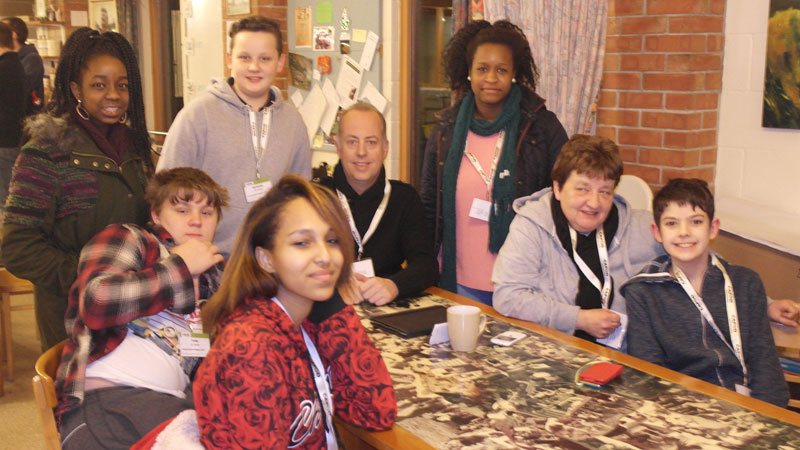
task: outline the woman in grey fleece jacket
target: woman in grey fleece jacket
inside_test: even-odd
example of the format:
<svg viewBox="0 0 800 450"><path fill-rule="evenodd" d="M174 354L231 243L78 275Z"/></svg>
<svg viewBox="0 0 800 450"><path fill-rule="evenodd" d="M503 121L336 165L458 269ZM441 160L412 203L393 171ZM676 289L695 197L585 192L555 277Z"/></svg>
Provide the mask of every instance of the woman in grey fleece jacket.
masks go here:
<svg viewBox="0 0 800 450"><path fill-rule="evenodd" d="M579 274L571 257L564 248L557 235L551 208L553 197L552 188L546 188L532 195L516 199L513 206L517 214L511 224L508 236L500 251L494 267L492 278L495 290L493 300L495 309L502 314L511 317L536 322L569 334L574 334L580 307L575 304L578 292ZM644 264L663 253L663 249L653 238L649 229L653 217L648 211L632 209L622 197L614 195L614 204L618 210L619 226L608 248L611 275L613 280L614 294L611 310L626 314L625 299L619 294L619 286L638 273Z"/></svg>
<svg viewBox="0 0 800 450"><path fill-rule="evenodd" d="M238 97L226 78L214 78L208 89L181 110L170 128L156 170L185 166L202 169L221 185L227 188L231 198L229 208L222 217L217 230L215 243L227 260L239 227L250 207L243 190L244 183L255 180L257 167L261 177L266 177L275 182L288 172L311 178L311 152L306 128L300 115L295 108L283 101L280 91L273 86L270 98L273 103L257 113L256 129L260 130L264 114L268 109L272 110L272 118L268 134L267 149L257 165L253 146L248 106Z"/></svg>

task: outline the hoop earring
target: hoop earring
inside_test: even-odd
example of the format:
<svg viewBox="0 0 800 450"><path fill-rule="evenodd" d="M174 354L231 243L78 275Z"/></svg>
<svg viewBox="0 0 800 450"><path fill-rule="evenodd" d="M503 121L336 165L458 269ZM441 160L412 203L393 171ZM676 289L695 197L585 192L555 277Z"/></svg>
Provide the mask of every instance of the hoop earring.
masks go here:
<svg viewBox="0 0 800 450"><path fill-rule="evenodd" d="M119 123L123 123L123 124L127 122L128 117L127 115L127 111L125 111L122 115L119 120Z"/></svg>
<svg viewBox="0 0 800 450"><path fill-rule="evenodd" d="M90 120L90 116L87 110L82 105L82 101L78 98L78 102L75 108L77 113L81 119L88 121Z"/></svg>

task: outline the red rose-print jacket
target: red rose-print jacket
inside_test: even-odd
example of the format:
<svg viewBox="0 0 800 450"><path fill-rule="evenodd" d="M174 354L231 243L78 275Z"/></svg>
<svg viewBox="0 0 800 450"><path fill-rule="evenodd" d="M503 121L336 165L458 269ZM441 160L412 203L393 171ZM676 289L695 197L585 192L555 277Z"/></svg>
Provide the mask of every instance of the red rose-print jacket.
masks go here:
<svg viewBox="0 0 800 450"><path fill-rule="evenodd" d="M220 331L211 349L197 373L193 389L202 443L208 448L298 448L319 449L326 448L324 417L316 392L310 358L301 332L279 305L268 299L247 299L219 324ZM319 323L304 321L303 326L313 341L330 376L336 417L351 424L372 430L390 429L396 417L396 401L391 379L382 357L369 338L352 306L347 306Z"/></svg>

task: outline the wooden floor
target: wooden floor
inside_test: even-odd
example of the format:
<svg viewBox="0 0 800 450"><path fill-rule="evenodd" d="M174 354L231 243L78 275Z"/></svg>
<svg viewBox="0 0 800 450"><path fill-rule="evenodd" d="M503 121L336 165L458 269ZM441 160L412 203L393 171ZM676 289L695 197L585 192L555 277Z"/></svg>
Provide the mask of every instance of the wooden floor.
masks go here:
<svg viewBox="0 0 800 450"><path fill-rule="evenodd" d="M40 353L40 345L35 334L35 323L34 310L15 311L11 314L12 324L14 359L14 380L10 382L7 378L4 383L5 395L0 398L0 450L37 449L45 449L39 420L35 406L31 384L34 364ZM32 295L12 296L12 305L33 304Z"/></svg>

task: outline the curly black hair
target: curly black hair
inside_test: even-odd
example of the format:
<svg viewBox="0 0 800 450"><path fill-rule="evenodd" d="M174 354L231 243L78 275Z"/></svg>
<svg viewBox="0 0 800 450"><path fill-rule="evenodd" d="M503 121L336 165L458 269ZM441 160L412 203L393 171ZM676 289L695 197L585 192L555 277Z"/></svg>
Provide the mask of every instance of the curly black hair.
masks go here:
<svg viewBox="0 0 800 450"><path fill-rule="evenodd" d="M89 60L100 55L108 55L120 60L126 68L128 79L129 105L127 110L133 145L139 155L144 161L148 169L154 169L150 156L151 142L146 126L142 84L136 54L128 41L121 34L114 32L101 33L88 27L83 27L72 33L63 46L56 73L52 96L46 107L47 113L54 116L61 116L70 112L78 104L70 88L70 82L80 83L81 72L87 68Z"/></svg>
<svg viewBox="0 0 800 450"><path fill-rule="evenodd" d="M470 89L470 84L467 80L475 51L481 45L487 43L493 43L507 46L512 52L513 56L515 77L518 83L534 92L538 75L538 71L532 55L529 43L523 31L512 23L506 20L499 20L492 24L487 21L481 20L468 23L455 34L445 48L442 57L445 74L450 84L451 89L458 92L464 92Z"/></svg>

